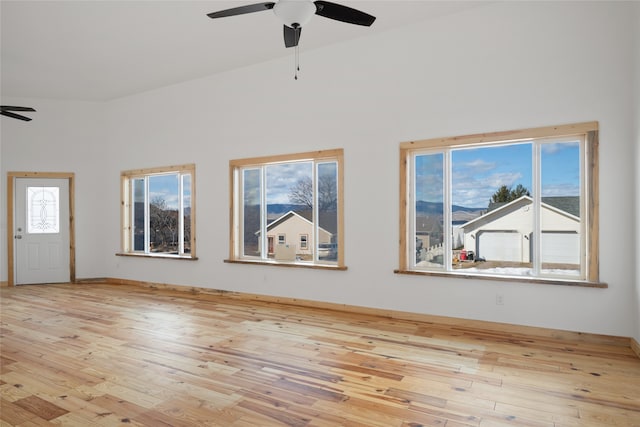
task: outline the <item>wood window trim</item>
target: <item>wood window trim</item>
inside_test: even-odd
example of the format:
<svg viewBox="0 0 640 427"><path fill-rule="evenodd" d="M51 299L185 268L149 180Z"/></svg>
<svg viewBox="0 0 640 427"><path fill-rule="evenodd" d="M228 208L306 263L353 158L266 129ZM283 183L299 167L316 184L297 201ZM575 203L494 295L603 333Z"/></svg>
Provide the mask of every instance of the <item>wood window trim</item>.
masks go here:
<svg viewBox="0 0 640 427"><path fill-rule="evenodd" d="M342 271L347 270L344 257L345 250L344 227L344 149L330 149L298 153L266 156L229 160L229 237L228 258L223 262L235 264L277 266ZM339 248L337 264L314 264L295 262L279 262L270 260L246 259L236 255L237 238L235 231L235 213L239 203L236 197L236 181L237 171L244 167L259 166L288 162L306 161L336 160L337 164L338 217L337 222L338 242Z"/></svg>
<svg viewBox="0 0 640 427"><path fill-rule="evenodd" d="M114 255L119 256L127 256L145 258L154 258L184 260L197 260L196 249L196 178L195 164L192 163L188 164L174 165L163 167L158 167L127 170L121 172L121 180L120 184L121 194L121 242L120 246L121 250ZM190 255L161 254L157 253L152 254L132 252L128 250L128 234L131 230L130 217L128 212L130 207L129 200L129 191L127 185L130 179L134 178L167 173L189 173L191 176L191 224Z"/></svg>
<svg viewBox="0 0 640 427"><path fill-rule="evenodd" d="M599 187L598 183L599 169L599 126L597 121L581 123L478 134L411 141L400 143L399 218L399 268L393 272L401 274L486 280L563 285L607 288L608 284L600 282L599 275ZM494 143L503 141L515 142L523 140L557 137L565 137L584 134L587 148L585 169L588 171L585 192L589 195L586 251L587 253L586 280L572 280L548 278L529 278L476 274L467 274L455 272L435 272L410 269L409 254L408 227L409 189L408 183L409 175L409 157L416 150L435 148L453 148Z"/></svg>

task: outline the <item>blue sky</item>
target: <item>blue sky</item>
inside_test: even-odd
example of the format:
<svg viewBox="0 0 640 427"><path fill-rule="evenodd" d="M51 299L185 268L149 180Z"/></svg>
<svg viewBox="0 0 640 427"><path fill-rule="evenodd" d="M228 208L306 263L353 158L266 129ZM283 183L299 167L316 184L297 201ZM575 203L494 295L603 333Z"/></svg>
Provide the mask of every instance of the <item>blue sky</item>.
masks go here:
<svg viewBox="0 0 640 427"><path fill-rule="evenodd" d="M298 182L298 180L305 178L311 178L313 170L313 162L294 162L266 166L266 190L267 204L281 203L286 204L290 203L289 196L290 188Z"/></svg>
<svg viewBox="0 0 640 427"><path fill-rule="evenodd" d="M456 205L470 207L486 208L491 197L500 186L515 187L520 184L532 191L532 143L523 143L504 146L452 150L452 202ZM542 196L579 196L580 169L579 164L579 147L578 143L565 142L543 144L541 150L541 170ZM418 200L442 202L442 154L420 155L416 160L416 189Z"/></svg>
<svg viewBox="0 0 640 427"><path fill-rule="evenodd" d="M295 162L276 164L266 166L266 193L267 204L287 204L292 203L289 197L290 190L300 179L311 179L312 177L314 163L309 161L302 161L300 162ZM259 203L260 179L260 171L257 169L247 169L244 173L244 185L245 201L249 203ZM322 178L323 175L335 177L337 170L336 162L318 163L318 172Z"/></svg>
<svg viewBox="0 0 640 427"><path fill-rule="evenodd" d="M149 178L149 200L152 201L157 197L164 199L167 204L167 207L173 209L178 209L178 175L174 174L168 175L154 175ZM189 207L191 199L191 181L190 176L185 176L184 184L184 199L185 207Z"/></svg>

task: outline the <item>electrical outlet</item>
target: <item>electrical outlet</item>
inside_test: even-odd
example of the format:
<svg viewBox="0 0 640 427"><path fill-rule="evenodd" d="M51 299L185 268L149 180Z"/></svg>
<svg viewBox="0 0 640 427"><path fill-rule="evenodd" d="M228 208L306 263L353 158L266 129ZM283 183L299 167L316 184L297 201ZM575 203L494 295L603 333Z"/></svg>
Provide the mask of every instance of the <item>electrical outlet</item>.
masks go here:
<svg viewBox="0 0 640 427"><path fill-rule="evenodd" d="M497 293L496 296L496 305L504 305L504 297L501 293Z"/></svg>

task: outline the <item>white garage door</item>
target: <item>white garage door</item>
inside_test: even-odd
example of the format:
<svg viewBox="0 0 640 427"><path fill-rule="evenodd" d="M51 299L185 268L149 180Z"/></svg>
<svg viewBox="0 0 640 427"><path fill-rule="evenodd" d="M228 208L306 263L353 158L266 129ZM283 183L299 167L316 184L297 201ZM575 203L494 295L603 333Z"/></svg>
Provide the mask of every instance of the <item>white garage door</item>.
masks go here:
<svg viewBox="0 0 640 427"><path fill-rule="evenodd" d="M553 263L580 264L580 241L579 234L574 232L559 232L547 233L543 232L541 239L542 263Z"/></svg>
<svg viewBox="0 0 640 427"><path fill-rule="evenodd" d="M520 234L516 232L493 231L485 231L477 234L478 244L478 256L483 258L488 261L507 261L522 262L522 251Z"/></svg>

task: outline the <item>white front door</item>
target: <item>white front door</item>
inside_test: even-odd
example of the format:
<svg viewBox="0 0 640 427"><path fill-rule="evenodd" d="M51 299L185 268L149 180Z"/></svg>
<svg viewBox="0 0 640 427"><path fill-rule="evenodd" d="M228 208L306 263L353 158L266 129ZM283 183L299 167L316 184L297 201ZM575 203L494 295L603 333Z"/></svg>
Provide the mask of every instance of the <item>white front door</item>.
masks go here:
<svg viewBox="0 0 640 427"><path fill-rule="evenodd" d="M57 283L70 281L70 242L69 179L28 178L16 178L15 182L14 219L14 258L15 284Z"/></svg>

